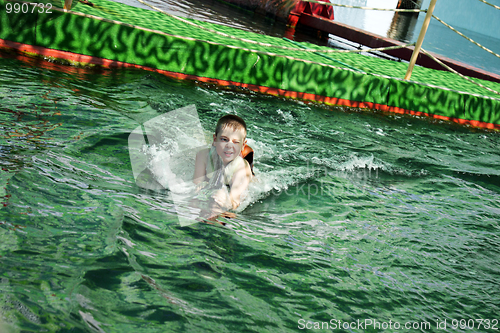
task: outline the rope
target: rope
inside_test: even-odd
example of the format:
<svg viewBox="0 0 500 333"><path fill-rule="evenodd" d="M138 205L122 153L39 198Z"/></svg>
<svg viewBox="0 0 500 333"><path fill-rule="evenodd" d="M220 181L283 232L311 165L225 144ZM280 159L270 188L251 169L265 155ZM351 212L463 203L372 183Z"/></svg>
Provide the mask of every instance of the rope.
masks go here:
<svg viewBox="0 0 500 333"><path fill-rule="evenodd" d="M388 47L384 48L378 48L362 50L337 50L333 49L327 50L320 50L305 48L293 48L282 46L266 43L256 42L256 41L243 38L239 38L231 35L201 26L197 24L173 15L166 12L154 6L150 5L142 0L136 0L143 4L172 18L206 31L220 35L224 37L257 45L262 46L269 47L291 51L296 51L316 53L346 53L353 52L351 53L374 51L381 51L394 49L403 48L414 45L415 44L407 44L399 46Z"/></svg>
<svg viewBox="0 0 500 333"><path fill-rule="evenodd" d="M317 53L315 53L325 58L333 61L343 66L354 70L360 72L364 74L366 74L367 73L355 67L349 65L341 61L335 59L323 54ZM307 49L307 47L298 43L287 38L282 38L285 40L293 44L303 48L306 49Z"/></svg>
<svg viewBox="0 0 500 333"><path fill-rule="evenodd" d="M490 3L484 0L478 0L484 3L497 9L500 9L500 7Z"/></svg>
<svg viewBox="0 0 500 333"><path fill-rule="evenodd" d="M463 34L455 29L451 26L446 23L437 17L438 16L433 15L433 19L434 18L444 25L452 30L469 41L473 43L478 46L484 50L497 57L500 58L500 55L494 52L478 43Z"/></svg>
<svg viewBox="0 0 500 333"><path fill-rule="evenodd" d="M445 68L449 71L456 74L470 82L496 94L500 95L500 92L494 90L479 83L460 73L450 67L442 62L438 59L428 52L421 48L421 51Z"/></svg>
<svg viewBox="0 0 500 333"><path fill-rule="evenodd" d="M419 6L422 4L419 4L415 1L414 0L410 0L414 5L418 7Z"/></svg>
<svg viewBox="0 0 500 333"><path fill-rule="evenodd" d="M393 9L379 8L367 7L357 6L338 4L328 2L312 0L301 0L305 2L306 2L322 4L323 5L341 7L348 8L352 8L368 10L388 11L403 12L427 12L427 10L415 9Z"/></svg>
<svg viewBox="0 0 500 333"><path fill-rule="evenodd" d="M412 44L407 44L396 46L387 47L373 48L364 49L352 50L336 50L338 49L332 50L325 50L327 51L321 50L317 50L316 54L317 53L321 52L336 53L359 53L366 52L383 51L404 48L417 45L415 44L417 43L410 43Z"/></svg>

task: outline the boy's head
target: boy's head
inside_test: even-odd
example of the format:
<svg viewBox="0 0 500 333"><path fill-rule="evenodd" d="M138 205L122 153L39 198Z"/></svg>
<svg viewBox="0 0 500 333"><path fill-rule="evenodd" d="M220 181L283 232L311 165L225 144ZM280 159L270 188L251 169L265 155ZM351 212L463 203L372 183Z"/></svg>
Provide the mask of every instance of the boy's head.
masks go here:
<svg viewBox="0 0 500 333"><path fill-rule="evenodd" d="M245 121L240 117L235 115L225 115L219 119L216 126L215 135L217 136L219 132L223 129L227 128L231 128L233 131L238 130L239 130L243 131L245 140L246 136L247 129Z"/></svg>
<svg viewBox="0 0 500 333"><path fill-rule="evenodd" d="M246 125L243 119L235 115L227 115L220 118L217 124L214 136L214 144L218 154L221 158L225 166L226 165L239 155L243 148L246 141Z"/></svg>

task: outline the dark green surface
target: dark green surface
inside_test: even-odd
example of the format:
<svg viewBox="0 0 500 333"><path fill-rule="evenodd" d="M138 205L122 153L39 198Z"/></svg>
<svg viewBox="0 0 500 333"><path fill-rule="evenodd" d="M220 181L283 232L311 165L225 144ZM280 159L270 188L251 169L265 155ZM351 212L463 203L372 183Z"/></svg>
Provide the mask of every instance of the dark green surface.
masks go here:
<svg viewBox="0 0 500 333"><path fill-rule="evenodd" d="M159 74L134 70L99 71L70 74L68 66L58 66L58 71L0 57L0 321L15 328L7 332L0 322L0 333L241 333L300 333L298 321L352 321L369 319L385 322L429 321L434 327L426 330L403 330L399 332L498 332L491 329L451 329L451 320L497 318L500 311L499 277L500 237L500 134L422 118L322 107L251 93L238 93L171 80ZM169 193L141 190L134 182L128 148L128 135L139 123L194 103L207 137L213 133L218 117L231 112L244 118L248 126L248 138L255 151L255 169L258 179L249 206L225 227L203 224L180 227ZM435 329L435 321L448 319L448 331ZM354 329L355 333L392 331Z"/></svg>
<svg viewBox="0 0 500 333"><path fill-rule="evenodd" d="M371 74L402 78L406 71L406 64L355 54L329 54L335 61L326 59L318 54L276 49L235 40L198 29L160 13L141 9L107 1L97 0L94 8L78 3L72 10L175 35L201 39L197 41L167 36L126 26L74 15L41 14L36 17L22 16L25 23L22 30L14 17L4 11L0 12L2 23L0 38L93 56L142 65L169 71L272 88L276 88L359 102L369 102L439 115L500 124L500 97L451 73L416 67L411 80L445 88L453 91L376 76ZM195 22L200 25L235 36L275 45L296 47L289 42L276 38L203 22ZM202 42L207 41L275 53L274 57ZM339 66L338 61L365 71L367 75L343 69L332 68L325 65ZM500 91L500 84L479 80L475 80L493 89ZM495 98L471 97L469 93ZM318 49L322 47L307 44L309 48ZM283 56L293 57L297 60L288 59ZM1 0L2 8L6 1Z"/></svg>

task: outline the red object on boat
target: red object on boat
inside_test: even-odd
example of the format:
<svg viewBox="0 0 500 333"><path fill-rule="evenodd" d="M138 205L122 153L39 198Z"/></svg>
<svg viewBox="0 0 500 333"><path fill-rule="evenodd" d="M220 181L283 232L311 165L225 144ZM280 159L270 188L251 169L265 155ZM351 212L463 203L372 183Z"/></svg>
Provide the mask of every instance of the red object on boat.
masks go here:
<svg viewBox="0 0 500 333"><path fill-rule="evenodd" d="M288 26L295 27L299 20L301 14L305 13L331 20L334 20L334 11L332 6L325 5L321 4L299 1L291 11L288 18Z"/></svg>

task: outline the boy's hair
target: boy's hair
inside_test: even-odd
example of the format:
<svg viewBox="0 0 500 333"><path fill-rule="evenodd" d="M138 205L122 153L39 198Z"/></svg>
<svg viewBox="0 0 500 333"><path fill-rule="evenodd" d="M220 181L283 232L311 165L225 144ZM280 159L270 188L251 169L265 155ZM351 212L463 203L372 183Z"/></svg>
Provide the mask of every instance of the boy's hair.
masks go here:
<svg viewBox="0 0 500 333"><path fill-rule="evenodd" d="M246 124L244 120L240 117L235 115L225 115L218 120L215 132L216 137L220 131L225 128L231 128L234 130L243 130L244 132L244 138L246 138L247 130Z"/></svg>

